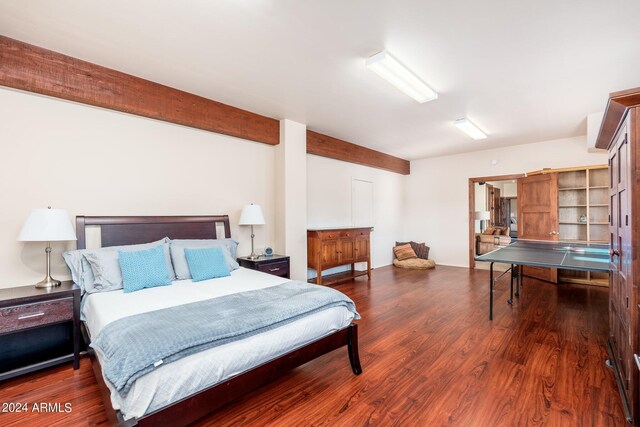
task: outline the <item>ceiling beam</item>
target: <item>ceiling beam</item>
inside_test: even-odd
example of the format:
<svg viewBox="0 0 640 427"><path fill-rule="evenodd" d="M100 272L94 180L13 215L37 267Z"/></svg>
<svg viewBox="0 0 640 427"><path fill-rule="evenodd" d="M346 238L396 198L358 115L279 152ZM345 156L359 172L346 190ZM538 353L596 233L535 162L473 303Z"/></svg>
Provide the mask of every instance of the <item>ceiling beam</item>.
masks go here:
<svg viewBox="0 0 640 427"><path fill-rule="evenodd" d="M309 130L307 130L307 153L358 164L406 175L410 175L410 162L406 160L335 138Z"/></svg>
<svg viewBox="0 0 640 427"><path fill-rule="evenodd" d="M39 47L0 35L0 85L154 119L272 145L279 145L279 121L274 119L224 104L199 96Z"/></svg>

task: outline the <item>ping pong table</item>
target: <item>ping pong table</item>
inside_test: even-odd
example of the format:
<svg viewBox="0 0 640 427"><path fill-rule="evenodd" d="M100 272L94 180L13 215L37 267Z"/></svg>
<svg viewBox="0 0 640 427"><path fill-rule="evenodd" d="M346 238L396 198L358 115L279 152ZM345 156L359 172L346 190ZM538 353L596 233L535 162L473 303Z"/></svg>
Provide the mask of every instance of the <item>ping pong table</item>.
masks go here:
<svg viewBox="0 0 640 427"><path fill-rule="evenodd" d="M504 275L510 272L511 277L509 305L513 303L514 289L514 279L516 283L515 295L519 296L522 279L521 268L517 272L515 266L534 266L550 268L602 272L609 272L609 245L604 243L545 241L518 239L509 245L475 257L475 261L490 262L490 301L489 320L493 319L493 298L495 282ZM494 279L494 263L510 264L509 268Z"/></svg>

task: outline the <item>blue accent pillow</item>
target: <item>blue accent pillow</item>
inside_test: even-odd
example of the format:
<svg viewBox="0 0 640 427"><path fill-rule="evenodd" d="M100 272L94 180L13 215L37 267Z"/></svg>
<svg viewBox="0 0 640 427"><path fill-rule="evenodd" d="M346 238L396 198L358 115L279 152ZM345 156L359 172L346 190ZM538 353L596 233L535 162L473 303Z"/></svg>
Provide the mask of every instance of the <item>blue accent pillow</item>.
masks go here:
<svg viewBox="0 0 640 427"><path fill-rule="evenodd" d="M230 276L230 272L222 248L217 247L207 248L195 249L185 248L184 251L187 262L193 281L196 282L214 278Z"/></svg>
<svg viewBox="0 0 640 427"><path fill-rule="evenodd" d="M118 251L120 268L122 273L124 293L127 293L158 286L170 285L171 283L165 260L163 245L160 245L150 249L137 251Z"/></svg>

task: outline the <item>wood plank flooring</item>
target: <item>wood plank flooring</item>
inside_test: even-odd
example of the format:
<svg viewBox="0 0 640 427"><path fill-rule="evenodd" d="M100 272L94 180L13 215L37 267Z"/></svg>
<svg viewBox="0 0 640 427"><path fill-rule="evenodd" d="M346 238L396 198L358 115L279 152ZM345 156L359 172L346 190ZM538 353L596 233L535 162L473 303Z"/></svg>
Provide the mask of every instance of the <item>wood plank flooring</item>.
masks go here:
<svg viewBox="0 0 640 427"><path fill-rule="evenodd" d="M605 367L607 324L607 288L573 285L553 285L526 278L522 296L511 307L506 303L508 288L506 280L496 290L495 321L488 321L488 272L440 266L434 270L423 272L386 267L374 270L370 285L363 279L335 286L354 300L363 318L359 321L360 353L364 374L355 377L350 370L346 349L337 350L311 362L199 422L197 426L391 426L626 426L612 371ZM0 402L71 402L71 413L0 414L0 426L38 425L57 426L104 424L106 420L89 361L85 357L79 372L65 366L0 383Z"/></svg>

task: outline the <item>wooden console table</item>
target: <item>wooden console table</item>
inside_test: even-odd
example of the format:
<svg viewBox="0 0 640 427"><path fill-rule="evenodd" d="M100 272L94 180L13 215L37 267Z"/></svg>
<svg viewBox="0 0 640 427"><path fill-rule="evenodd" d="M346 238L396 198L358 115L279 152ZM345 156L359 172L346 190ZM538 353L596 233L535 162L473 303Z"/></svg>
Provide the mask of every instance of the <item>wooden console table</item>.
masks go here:
<svg viewBox="0 0 640 427"><path fill-rule="evenodd" d="M307 232L308 258L308 267L317 271L317 278L309 281L313 283L329 285L354 279L356 277L367 275L370 280L371 274L370 245L370 234L373 227L356 227L352 228L310 229ZM351 265L350 271L338 273L323 277L322 271L333 267ZM356 270L354 264L360 262L367 262L367 270Z"/></svg>

